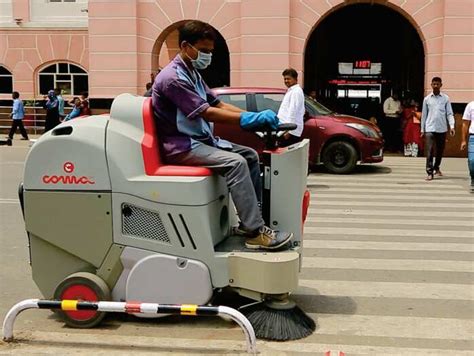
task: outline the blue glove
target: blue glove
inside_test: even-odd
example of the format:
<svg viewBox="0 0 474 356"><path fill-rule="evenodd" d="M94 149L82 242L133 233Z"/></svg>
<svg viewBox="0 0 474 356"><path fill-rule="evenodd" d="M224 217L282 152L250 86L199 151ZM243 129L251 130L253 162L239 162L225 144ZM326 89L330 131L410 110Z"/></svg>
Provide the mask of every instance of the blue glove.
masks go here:
<svg viewBox="0 0 474 356"><path fill-rule="evenodd" d="M276 115L276 113L271 110L265 110L260 112L242 112L240 115L240 125L243 129L256 131L257 130L267 130L270 128L274 130L278 129L279 121Z"/></svg>

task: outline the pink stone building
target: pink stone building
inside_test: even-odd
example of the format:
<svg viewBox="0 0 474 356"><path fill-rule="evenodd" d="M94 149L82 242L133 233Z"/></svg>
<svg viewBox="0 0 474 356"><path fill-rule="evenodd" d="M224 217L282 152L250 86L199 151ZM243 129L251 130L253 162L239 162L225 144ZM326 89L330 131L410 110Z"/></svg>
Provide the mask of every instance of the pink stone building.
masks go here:
<svg viewBox="0 0 474 356"><path fill-rule="evenodd" d="M123 92L142 94L152 72L167 64L176 53L178 46L176 29L186 20L197 19L210 23L219 34L212 69L204 75L211 85L252 86L282 86L281 71L287 67L294 67L300 74L300 80L306 90L315 89L320 97L327 100L362 95L385 97L394 89L420 97L429 91L432 76L442 76L444 89L454 103L466 103L474 98L474 0L88 0L0 0L0 99L9 99L12 89L21 92L23 99L40 98L47 87L60 86L71 97L86 89L92 99L110 99ZM351 85L363 85L354 89Z"/></svg>

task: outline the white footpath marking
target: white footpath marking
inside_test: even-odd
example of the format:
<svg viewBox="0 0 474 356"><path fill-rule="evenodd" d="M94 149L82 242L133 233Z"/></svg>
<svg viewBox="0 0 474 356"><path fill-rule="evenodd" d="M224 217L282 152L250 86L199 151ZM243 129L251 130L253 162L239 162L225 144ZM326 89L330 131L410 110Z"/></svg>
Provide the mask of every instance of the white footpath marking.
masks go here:
<svg viewBox="0 0 474 356"><path fill-rule="evenodd" d="M469 218L474 219L474 212L463 212L441 211L432 211L428 210L422 211L418 209L411 209L407 208L403 210L383 210L377 209L341 208L336 209L326 208L322 209L318 208L312 208L308 210L308 217L316 217L319 215L352 216L361 216L365 215L372 216L387 216L391 218L396 217L404 216L422 218L431 217L436 218L440 217L445 218L452 217Z"/></svg>
<svg viewBox="0 0 474 356"><path fill-rule="evenodd" d="M20 203L18 199L0 199L0 204L18 204Z"/></svg>
<svg viewBox="0 0 474 356"><path fill-rule="evenodd" d="M405 298L428 299L469 300L471 300L474 290L474 286L462 284L430 283L412 283L390 282L373 282L325 280L299 280L299 288L295 294L312 295L337 296L358 297L370 297Z"/></svg>
<svg viewBox="0 0 474 356"><path fill-rule="evenodd" d="M413 200L425 202L425 205L428 209L431 205L431 202L439 202L456 200L469 203L474 207L474 198L470 197L468 192L466 190L465 196L441 196L434 192L433 192L432 196L420 196L414 197L410 195L390 194L357 194L353 190L351 194L338 194L328 193L324 190L315 192L314 190L312 191L315 196L315 201L316 205L319 199L323 198L329 200L337 199L350 200L350 201L360 199L362 200L367 199L375 199L371 201L373 202L378 200L383 201L391 201L392 199L399 200L405 200L409 202L405 204L410 206Z"/></svg>
<svg viewBox="0 0 474 356"><path fill-rule="evenodd" d="M338 217L325 217L317 220L317 213L316 215L316 220L321 223L333 223L337 226L341 226L343 224L361 223L366 224L395 224L399 226L417 225L434 226L449 226L458 227L456 226L470 227L474 229L474 219L468 219L464 221L456 221L458 220L451 221L447 219L430 220L426 220L422 218L418 220L397 219L383 218L369 218L365 217L361 218L354 218L346 216ZM312 216L310 221L314 221Z"/></svg>
<svg viewBox="0 0 474 356"><path fill-rule="evenodd" d="M377 236L395 236L440 237L457 237L474 238L474 231L461 231L439 230L417 230L413 229L407 230L382 229L368 228L340 227L312 227L304 226L304 232L307 233L338 235L354 235Z"/></svg>
<svg viewBox="0 0 474 356"><path fill-rule="evenodd" d="M433 208L460 208L467 209L472 208L474 212L474 202L463 202L459 199L457 203L447 202L449 203L439 203L435 202L423 203L410 201L409 203L405 202L394 202L389 200L377 201L352 201L347 198L343 200L325 199L317 194L313 193L310 206L317 209L327 206L343 206L349 208L356 206L370 207L375 209L378 207L389 207L418 208L422 208L426 209Z"/></svg>
<svg viewBox="0 0 474 356"><path fill-rule="evenodd" d="M68 333L35 331L28 334L26 338L15 344L10 348L7 343L0 351L2 355L35 354L42 354L107 355L111 354L118 355L169 355L210 354L245 354L245 342L234 340L175 338L137 336L125 337L121 335L95 333L69 332ZM472 351L416 348L402 348L366 345L336 344L294 341L286 342L273 342L258 340L257 347L259 354L272 356L284 353L288 355L298 353L319 354L323 355L328 351L333 350L330 355L335 355L334 350L342 351L347 355L392 355L429 356L448 355L465 356L472 355ZM330 315L327 319L317 315L312 315L326 330L334 328L333 324L342 320L331 319L336 316ZM364 320L353 320L347 325L354 326L360 329L363 324L353 325ZM325 340L317 334L323 335L319 328L312 337ZM341 324L346 333L350 332ZM367 336L369 343L371 334Z"/></svg>
<svg viewBox="0 0 474 356"><path fill-rule="evenodd" d="M474 333L474 321L462 319L397 316L350 315L326 314L309 314L317 318L319 327L318 333L342 336L347 335L386 337L409 338L439 339L460 340L471 340Z"/></svg>
<svg viewBox="0 0 474 356"><path fill-rule="evenodd" d="M303 268L323 268L346 269L382 270L406 271L428 271L451 272L474 272L474 265L471 261L429 260L397 259L375 259L353 258L314 257L303 257ZM310 241L304 241L304 246L308 248L307 243Z"/></svg>
<svg viewBox="0 0 474 356"><path fill-rule="evenodd" d="M386 250L409 251L431 251L454 252L474 252L474 244L450 243L428 243L406 242L383 242L361 241L337 241L333 240L307 239L304 242L304 248L327 249L346 249L369 250Z"/></svg>
<svg viewBox="0 0 474 356"><path fill-rule="evenodd" d="M329 189L319 189L316 187L309 187L311 191L317 194L324 194L328 191L332 193L339 192L344 192L351 193L367 193L371 196L383 194L395 195L402 194L407 194L409 198L411 194L416 194L417 197L421 197L424 199L431 196L436 197L442 196L445 197L461 197L468 196L469 193L463 189L459 189L455 191L451 190L446 190L438 188L437 190L431 189L418 189L414 190L400 189L396 189L395 187L379 188L374 188L366 187L368 188L340 187L332 187L328 190Z"/></svg>

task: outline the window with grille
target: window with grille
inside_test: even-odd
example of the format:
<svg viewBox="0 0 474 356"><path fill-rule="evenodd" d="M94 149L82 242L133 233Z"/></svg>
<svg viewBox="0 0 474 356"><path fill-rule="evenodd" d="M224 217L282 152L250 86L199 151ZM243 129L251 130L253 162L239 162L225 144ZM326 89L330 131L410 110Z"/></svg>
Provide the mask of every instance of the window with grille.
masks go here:
<svg viewBox="0 0 474 356"><path fill-rule="evenodd" d="M12 93L13 89L13 77L11 72L4 67L0 65L0 94L5 94Z"/></svg>
<svg viewBox="0 0 474 356"><path fill-rule="evenodd" d="M61 89L63 95L80 95L81 92L88 91L88 76L87 72L78 66L70 63L56 63L46 67L39 72L39 93L45 95L51 90L55 88Z"/></svg>

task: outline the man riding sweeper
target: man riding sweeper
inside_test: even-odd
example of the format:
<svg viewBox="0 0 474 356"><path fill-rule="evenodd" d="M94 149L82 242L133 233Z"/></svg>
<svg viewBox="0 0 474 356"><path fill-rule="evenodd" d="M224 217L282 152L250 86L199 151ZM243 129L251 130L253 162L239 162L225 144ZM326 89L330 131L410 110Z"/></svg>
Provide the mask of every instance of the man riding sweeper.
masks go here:
<svg viewBox="0 0 474 356"><path fill-rule="evenodd" d="M208 64L213 44L212 29L206 24L191 20L180 32L181 53L158 76L153 88L153 100L123 93L114 100L110 114L81 118L63 123L41 137L32 147L25 163L24 182L19 191L28 235L33 279L45 298L97 301L134 301L167 304L210 304L217 291L229 289L257 302L241 308L254 326L257 337L275 340L289 340L308 336L315 328L315 323L288 298L297 289L303 243L303 226L309 202L306 181L308 158L308 139L283 149L274 147L275 133L282 130L274 113L267 111L257 113L245 112L215 99L196 70ZM254 151L213 137L206 120L235 122L252 131L264 131L269 150L264 152L263 189L259 186L258 158ZM74 327L91 327L98 324L105 315L102 311L66 310L61 313L67 324ZM265 225L257 203L263 190L262 207ZM237 220L236 209L241 225L232 230L233 222Z"/></svg>
<svg viewBox="0 0 474 356"><path fill-rule="evenodd" d="M276 231L264 225L258 202L261 201L260 169L257 152L250 148L238 145L213 136L211 128L208 121L227 124L240 123L242 127L247 129L257 125L267 124L276 130L278 124L278 119L273 111L269 110L257 113L246 112L230 104L225 103L215 98L198 71L207 68L211 62L215 36L213 28L202 21L189 21L179 29L179 42L181 51L155 78L152 91L153 106L165 161L170 164L208 167L213 171L224 175L240 220L240 224L236 231L246 237L245 247L255 249L266 249L270 250L282 247L293 237L291 233Z"/></svg>

